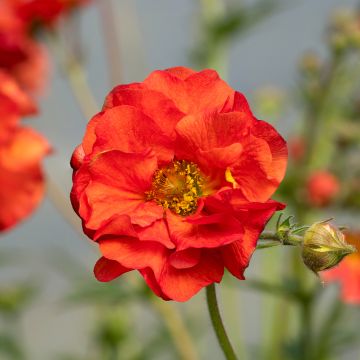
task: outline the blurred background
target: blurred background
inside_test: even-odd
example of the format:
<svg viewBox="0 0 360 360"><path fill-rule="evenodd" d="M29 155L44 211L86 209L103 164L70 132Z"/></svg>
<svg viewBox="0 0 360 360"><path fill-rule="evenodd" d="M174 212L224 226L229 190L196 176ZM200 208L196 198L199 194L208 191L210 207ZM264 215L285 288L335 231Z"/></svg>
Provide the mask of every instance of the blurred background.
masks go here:
<svg viewBox="0 0 360 360"><path fill-rule="evenodd" d="M248 98L256 116L273 123L286 139L293 139L304 119L304 54L312 51L318 54L313 58L305 58L323 63L330 61L334 45L329 40L329 27L336 11L343 8L355 13L358 2L354 0L221 1L175 0L104 0L95 1L70 19L63 20L59 27L63 40L75 58L79 50L87 78L99 106L114 84L142 81L151 71L180 65L199 68L215 67L233 88L244 93ZM32 360L67 359L176 359L167 334L156 310L142 300L134 300L128 285L134 276L126 275L111 284L99 284L93 279L92 270L98 255L98 249L77 230L80 223L66 200L71 188L71 172L69 161L73 150L81 141L87 121L73 96L62 60L51 47L51 82L40 101L41 115L27 121L48 138L55 152L45 160L45 167L49 182L49 195L32 217L8 232L1 234L0 251L0 308L1 316L0 359L28 359ZM296 337L298 323L295 306L289 299L264 288L263 282L278 283L289 274L283 260L294 256L293 249L278 248L256 251L247 273L247 278L255 281L249 285L227 277L221 289L221 304L226 324L240 358L255 359L301 359L291 339ZM185 304L175 304L188 325L202 359L221 359L222 355L217 347L206 309L204 291ZM359 306L345 306L335 334L342 334L339 347L329 354L316 359L360 359L359 333L360 315ZM299 203L288 201L290 196L296 197L294 185L286 183L276 198L290 203L288 214L296 213L304 222L336 217L337 223L356 226L359 218L358 202L349 206L325 207L299 215ZM315 309L315 319L326 317L327 310L338 293L337 285L324 287L320 306ZM353 85L349 91L355 93L360 71L350 76ZM70 225L68 219L59 213L58 208L66 211L76 227ZM277 332L285 317L291 318L286 328ZM351 66L358 66L359 59L352 55ZM310 284L321 282L310 273ZM112 64L107 59L108 52L118 63ZM76 41L81 42L80 50L75 46ZM352 155L353 164L360 159ZM111 352L115 347L118 358Z"/></svg>

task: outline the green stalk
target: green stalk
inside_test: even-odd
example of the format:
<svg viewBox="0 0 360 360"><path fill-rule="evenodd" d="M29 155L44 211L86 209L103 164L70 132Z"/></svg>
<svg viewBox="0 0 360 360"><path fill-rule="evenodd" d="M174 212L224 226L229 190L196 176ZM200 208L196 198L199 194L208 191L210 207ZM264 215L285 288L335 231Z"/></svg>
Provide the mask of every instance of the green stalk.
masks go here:
<svg viewBox="0 0 360 360"><path fill-rule="evenodd" d="M287 245L296 246L301 245L303 238L302 236L290 234L287 234L282 237L276 232L268 231L264 231L264 232L260 234L259 239L262 240L269 240L274 241L274 246L277 242L282 245Z"/></svg>
<svg viewBox="0 0 360 360"><path fill-rule="evenodd" d="M228 74L228 61L229 53L228 44L227 40L222 42L217 42L216 44L212 44L212 49L208 54L207 59L205 59L203 64L200 64L204 67L214 69L218 72L223 79L226 79ZM200 0L201 10L201 17L203 25L204 31L206 31L206 28L210 26L221 19L225 16L225 6L224 1L220 0Z"/></svg>
<svg viewBox="0 0 360 360"><path fill-rule="evenodd" d="M231 344L222 321L217 301L215 285L211 283L206 289L206 293L208 308L212 324L220 346L227 360L237 360L234 350Z"/></svg>
<svg viewBox="0 0 360 360"><path fill-rule="evenodd" d="M153 296L150 297L153 306L160 314L170 334L180 359L185 360L197 360L198 358L196 351L191 338L178 311L176 309L173 304L158 299Z"/></svg>

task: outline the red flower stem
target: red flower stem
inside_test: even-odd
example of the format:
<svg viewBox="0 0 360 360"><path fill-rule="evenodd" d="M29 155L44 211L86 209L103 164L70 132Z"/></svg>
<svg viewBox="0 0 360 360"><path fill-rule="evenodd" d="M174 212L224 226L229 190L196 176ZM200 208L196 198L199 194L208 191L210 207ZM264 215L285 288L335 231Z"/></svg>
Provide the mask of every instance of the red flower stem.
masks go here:
<svg viewBox="0 0 360 360"><path fill-rule="evenodd" d="M215 285L211 283L206 289L206 293L208 308L212 324L218 340L220 346L227 360L237 360L237 358L229 339L222 321L217 301Z"/></svg>

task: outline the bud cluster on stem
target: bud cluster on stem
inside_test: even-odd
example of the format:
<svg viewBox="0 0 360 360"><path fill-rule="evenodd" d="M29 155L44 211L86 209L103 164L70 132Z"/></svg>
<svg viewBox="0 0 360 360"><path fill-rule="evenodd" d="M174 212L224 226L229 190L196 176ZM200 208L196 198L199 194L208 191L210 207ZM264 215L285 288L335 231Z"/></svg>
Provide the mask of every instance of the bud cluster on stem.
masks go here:
<svg viewBox="0 0 360 360"><path fill-rule="evenodd" d="M310 226L298 227L291 223L291 216L281 223L280 222L281 217L279 217L275 232L265 231L259 236L259 240L273 241L267 244L258 244L257 249L283 245L300 246L302 259L305 265L316 274L320 271L329 269L335 266L346 256L356 251L355 247L347 243L343 234L340 229L333 225L328 220L321 222L316 222ZM303 236L298 234L303 232Z"/></svg>

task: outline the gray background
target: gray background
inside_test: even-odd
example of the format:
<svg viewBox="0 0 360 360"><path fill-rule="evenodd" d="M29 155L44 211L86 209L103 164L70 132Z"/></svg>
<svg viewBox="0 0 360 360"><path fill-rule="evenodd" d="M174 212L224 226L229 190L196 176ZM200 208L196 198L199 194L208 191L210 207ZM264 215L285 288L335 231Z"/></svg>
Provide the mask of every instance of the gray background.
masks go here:
<svg viewBox="0 0 360 360"><path fill-rule="evenodd" d="M66 251L83 263L90 273L97 256L97 250L95 246L77 234L56 211L51 202L45 200L34 216L10 232L1 235L0 252L10 251L17 259L16 266L7 267L0 275L1 285L13 279L36 279L43 288L42 294L27 313L23 322L23 335L31 355L31 359L42 360L52 359L52 354L66 350L83 355L89 345L86 340L91 317L87 307L67 308L60 306L60 301L69 285L54 265L54 254ZM264 22L239 41L234 40L231 49L229 82L234 88L243 92L251 99L254 91L265 85L274 85L291 91L296 85L298 59L305 50L313 49L325 56L324 37L325 25L329 15L335 8L355 5L356 0L314 0L288 1L290 5ZM123 82L141 81L150 71L178 65L189 65L189 53L195 43L198 30L198 2L194 0L121 0L113 2L118 12L118 27L121 50L121 70ZM28 121L46 136L54 146L55 153L46 160L46 171L67 196L71 187L71 172L68 164L73 148L81 141L86 122L72 97L67 84L55 66L48 94L41 101L42 116ZM86 50L89 81L100 105L111 86L108 80L99 18L96 5L83 11L82 22L82 35ZM250 305L241 315L246 324L246 337L249 342L253 341L260 330L261 314L253 305L261 305L259 298L252 295L246 295L228 306ZM202 306L203 298L201 294L180 308ZM208 340L205 336L202 346L202 351L206 350ZM215 351L213 359L220 358L220 354ZM287 132L287 123L279 125ZM230 325L236 333L236 324ZM255 263L261 261L258 255ZM253 273L251 265L249 274Z"/></svg>

